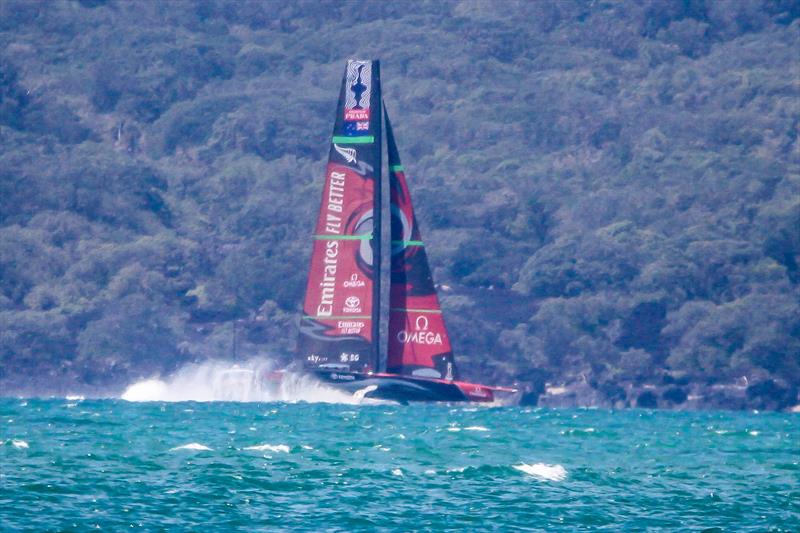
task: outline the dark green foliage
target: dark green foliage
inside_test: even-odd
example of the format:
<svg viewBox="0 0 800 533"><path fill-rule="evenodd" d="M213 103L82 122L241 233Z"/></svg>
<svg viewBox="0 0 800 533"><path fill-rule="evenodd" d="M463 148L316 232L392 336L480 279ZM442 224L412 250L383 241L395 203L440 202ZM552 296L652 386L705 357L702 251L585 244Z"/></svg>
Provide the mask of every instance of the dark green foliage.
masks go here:
<svg viewBox="0 0 800 533"><path fill-rule="evenodd" d="M658 407L658 400L657 396L654 392L650 391L645 391L637 397L636 403L636 407L642 408L646 408L650 409Z"/></svg>
<svg viewBox="0 0 800 533"><path fill-rule="evenodd" d="M0 56L0 125L5 125L14 128L20 128L23 120L23 110L27 105L29 100L25 92L18 82L18 74L17 70L13 64Z"/></svg>
<svg viewBox="0 0 800 533"><path fill-rule="evenodd" d="M688 396L685 390L679 387L671 387L665 391L662 395L663 399L668 401L675 405L681 405L687 400Z"/></svg>
<svg viewBox="0 0 800 533"><path fill-rule="evenodd" d="M771 379L749 386L746 391L746 396L757 409L780 409L792 406L796 400L798 391L796 390L796 386L788 387L783 387L778 384Z"/></svg>
<svg viewBox="0 0 800 533"><path fill-rule="evenodd" d="M384 91L395 129L463 376L494 382L520 382L531 405L549 384L587 383L612 405L683 405L696 384L755 383L735 406L783 407L794 402L800 377L800 152L797 77L800 70L800 6L791 0L646 0L641 2L525 1L487 2L181 1L161 2L6 0L0 4L0 380L4 391L25 379L44 393L72 384L113 391L131 379L169 371L184 361L269 354L287 362L291 358L338 85L346 57L382 58ZM709 405L724 405L741 385L707 394ZM641 386L669 386L657 394Z"/></svg>

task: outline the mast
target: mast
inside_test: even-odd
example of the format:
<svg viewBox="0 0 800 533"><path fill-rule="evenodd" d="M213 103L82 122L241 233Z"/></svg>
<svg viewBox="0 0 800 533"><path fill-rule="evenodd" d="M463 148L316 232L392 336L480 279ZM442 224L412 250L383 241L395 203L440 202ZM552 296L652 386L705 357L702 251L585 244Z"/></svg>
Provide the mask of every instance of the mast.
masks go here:
<svg viewBox="0 0 800 533"><path fill-rule="evenodd" d="M380 61L374 60L374 68L373 83L376 88L375 96L372 101L374 105L374 119L377 123L374 134L375 138L373 151L374 161L374 192L373 239L372 243L374 269L375 273L373 283L373 313L372 328L373 360L371 369L375 371L381 371L380 333L382 253L383 244L382 231L382 213L383 209L382 192L382 153L383 147L381 126L383 113L382 108L383 101L380 86Z"/></svg>
<svg viewBox="0 0 800 533"><path fill-rule="evenodd" d="M381 137L381 99L379 65L377 61L351 60L347 63L341 86L319 214L315 232L297 349L297 358L307 369L334 365L351 371L364 372L376 369L378 360L380 273Z"/></svg>
<svg viewBox="0 0 800 533"><path fill-rule="evenodd" d="M391 264L387 372L456 380L457 375L448 332L442 314L420 230L414 211L407 182L387 112L384 110L388 151L391 229Z"/></svg>

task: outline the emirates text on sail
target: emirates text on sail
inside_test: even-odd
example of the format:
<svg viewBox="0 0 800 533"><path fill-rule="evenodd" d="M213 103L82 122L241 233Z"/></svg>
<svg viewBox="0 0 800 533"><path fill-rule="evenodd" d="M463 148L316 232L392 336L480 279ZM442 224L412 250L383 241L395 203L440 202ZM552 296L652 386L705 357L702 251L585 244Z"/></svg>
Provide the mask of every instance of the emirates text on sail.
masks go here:
<svg viewBox="0 0 800 533"><path fill-rule="evenodd" d="M320 303L317 307L317 317L332 316L336 281L336 276L339 246L339 241L335 240L325 242L326 246L324 261L324 272L323 281L319 284L322 289Z"/></svg>
<svg viewBox="0 0 800 533"><path fill-rule="evenodd" d="M336 283L336 276L339 246L339 242L335 240L326 241L326 247L324 261L324 274L322 282L319 284L321 288L321 296L317 311L317 317L332 316ZM340 172L332 171L329 177L328 196L325 232L333 234L341 234L341 217L331 212L341 213L344 197L345 174Z"/></svg>

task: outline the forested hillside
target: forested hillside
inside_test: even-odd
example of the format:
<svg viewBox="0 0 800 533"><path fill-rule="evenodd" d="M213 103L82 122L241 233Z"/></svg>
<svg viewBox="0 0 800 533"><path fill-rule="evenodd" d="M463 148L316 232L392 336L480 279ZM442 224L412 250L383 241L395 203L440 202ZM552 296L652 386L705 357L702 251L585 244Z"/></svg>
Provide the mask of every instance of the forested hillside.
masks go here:
<svg viewBox="0 0 800 533"><path fill-rule="evenodd" d="M499 383L521 383L533 402L545 383L582 387L600 405L681 405L701 386L708 405L782 407L796 403L800 371L800 3L786 0L343 2L173 1L169 2L0 0L0 390L4 393L115 392L133 379L167 373L186 362L267 355L288 362L293 348L339 82L347 57L381 58L384 88L437 282L450 288L441 294L462 375ZM728 404L713 395L728 383L747 388L744 398Z"/></svg>

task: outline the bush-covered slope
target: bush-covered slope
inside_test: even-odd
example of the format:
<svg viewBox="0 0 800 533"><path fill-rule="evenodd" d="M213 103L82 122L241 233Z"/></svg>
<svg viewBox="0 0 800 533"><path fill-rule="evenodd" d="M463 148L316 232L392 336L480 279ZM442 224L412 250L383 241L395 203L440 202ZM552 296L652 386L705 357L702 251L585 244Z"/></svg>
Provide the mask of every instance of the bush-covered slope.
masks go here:
<svg viewBox="0 0 800 533"><path fill-rule="evenodd" d="M442 297L463 375L506 383L587 383L602 402L631 401L630 384L766 382L788 392L800 382L800 99L800 3L781 0L726 1L553 2L152 2L3 0L0 6L0 383L5 391L115 390L132 379L168 371L188 361L269 354L285 360L291 355L339 79L346 57L381 58L386 104L391 111L438 283L451 287Z"/></svg>

